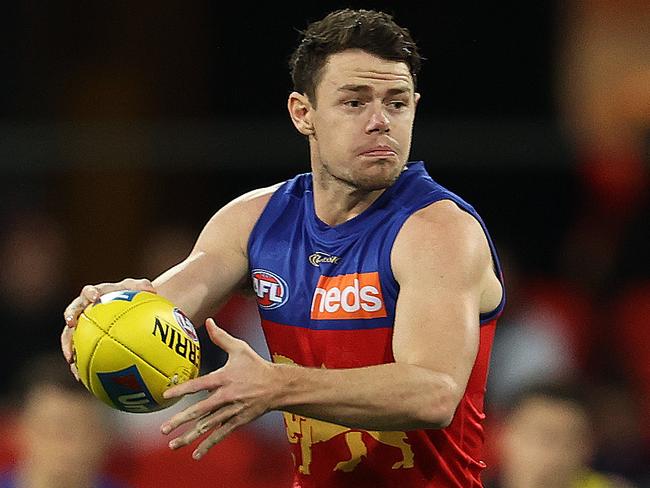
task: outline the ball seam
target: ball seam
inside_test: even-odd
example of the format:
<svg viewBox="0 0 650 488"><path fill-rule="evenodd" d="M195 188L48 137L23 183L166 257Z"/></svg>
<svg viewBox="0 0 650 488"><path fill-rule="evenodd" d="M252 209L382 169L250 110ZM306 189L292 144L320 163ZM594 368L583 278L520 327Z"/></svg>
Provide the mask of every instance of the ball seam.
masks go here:
<svg viewBox="0 0 650 488"><path fill-rule="evenodd" d="M105 340L106 334L98 339L94 346L89 358L87 365L87 369L86 376L89 388L94 395L94 392L92 387L91 374L91 368L92 362L100 343L104 338ZM86 315L86 318L94 325L105 334L105 332L96 322Z"/></svg>
<svg viewBox="0 0 650 488"><path fill-rule="evenodd" d="M114 317L114 318L109 325L105 333L109 334L111 329L119 320L123 316L127 313L136 308L142 305L152 302L157 301L154 299L149 299L133 304L124 310Z"/></svg>
<svg viewBox="0 0 650 488"><path fill-rule="evenodd" d="M108 338L114 341L118 344L120 345L137 357L143 362L149 366L155 371L165 378L169 380L169 376L167 375L149 362L135 353L135 352L118 340L111 336L108 336ZM137 364L136 367L137 369Z"/></svg>
<svg viewBox="0 0 650 488"><path fill-rule="evenodd" d="M134 304L118 314L110 324L107 330L103 329L93 318L85 314L86 318L106 334L111 339L122 346L131 353L142 360L156 371L168 379L168 376L149 362L140 357L137 353L110 334L110 330L123 315L137 307L156 300L151 299ZM90 380L91 374L90 372L92 361L99 344L104 338L101 338L95 346L90 356L88 363L88 371L87 375L89 384L91 384Z"/></svg>

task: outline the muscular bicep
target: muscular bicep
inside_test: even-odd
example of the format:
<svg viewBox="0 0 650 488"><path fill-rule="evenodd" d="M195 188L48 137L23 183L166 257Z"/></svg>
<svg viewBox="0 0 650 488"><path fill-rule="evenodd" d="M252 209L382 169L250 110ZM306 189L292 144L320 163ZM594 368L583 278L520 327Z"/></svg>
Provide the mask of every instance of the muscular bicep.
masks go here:
<svg viewBox="0 0 650 488"><path fill-rule="evenodd" d="M439 202L415 214L406 222L395 243L392 255L393 270L400 285L393 339L394 360L424 367L441 374L447 375L459 401L464 391L478 351L481 301L485 290L486 278L491 271L491 258L487 242L477 221L450 202Z"/></svg>

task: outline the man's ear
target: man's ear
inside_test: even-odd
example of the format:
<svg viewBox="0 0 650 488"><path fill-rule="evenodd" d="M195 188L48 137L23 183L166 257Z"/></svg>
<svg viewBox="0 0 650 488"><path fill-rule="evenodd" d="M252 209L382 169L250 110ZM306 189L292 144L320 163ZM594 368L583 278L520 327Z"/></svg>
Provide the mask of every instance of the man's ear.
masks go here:
<svg viewBox="0 0 650 488"><path fill-rule="evenodd" d="M313 124L311 120L312 116L313 108L307 96L294 91L289 95L287 108L292 121L297 130L302 134L306 136L311 136L314 132Z"/></svg>

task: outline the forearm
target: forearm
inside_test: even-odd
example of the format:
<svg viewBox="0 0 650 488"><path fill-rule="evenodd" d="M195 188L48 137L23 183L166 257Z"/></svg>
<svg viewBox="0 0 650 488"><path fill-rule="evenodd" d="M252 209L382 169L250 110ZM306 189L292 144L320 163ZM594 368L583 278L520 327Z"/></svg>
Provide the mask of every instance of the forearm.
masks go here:
<svg viewBox="0 0 650 488"><path fill-rule="evenodd" d="M171 301L190 317L196 326L203 326L203 321L223 304L236 288L241 287L241 279L239 270L217 265L209 261L205 253L195 253L182 262L163 273L152 282L158 293Z"/></svg>
<svg viewBox="0 0 650 488"><path fill-rule="evenodd" d="M202 320L209 309L209 300L208 287L203 284L200 276L192 276L196 274L194 263L201 257L199 256L192 256L185 261L176 265L159 276L153 281L153 285L158 293L171 301L193 320L198 326L202 325Z"/></svg>
<svg viewBox="0 0 650 488"><path fill-rule="evenodd" d="M292 365L275 365L280 379L275 404L275 409L347 426L369 430L408 430L422 428L443 428L450 422L460 397L457 386L449 376L419 366L402 363L391 363L369 367L349 369L324 369L308 368Z"/></svg>

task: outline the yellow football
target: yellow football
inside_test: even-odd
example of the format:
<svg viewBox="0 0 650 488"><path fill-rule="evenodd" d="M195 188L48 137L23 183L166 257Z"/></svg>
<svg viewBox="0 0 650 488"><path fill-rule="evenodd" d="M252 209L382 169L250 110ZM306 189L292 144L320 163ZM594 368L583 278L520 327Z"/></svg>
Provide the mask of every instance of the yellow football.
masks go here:
<svg viewBox="0 0 650 488"><path fill-rule="evenodd" d="M192 323L174 304L159 295L144 291L124 290L103 295L98 302L87 307L80 316L73 334L73 345L76 363L81 381L91 393L111 407L128 412L141 413L151 412L167 408L178 400L165 400L161 395L167 388L198 376L200 365L200 344Z"/></svg>

